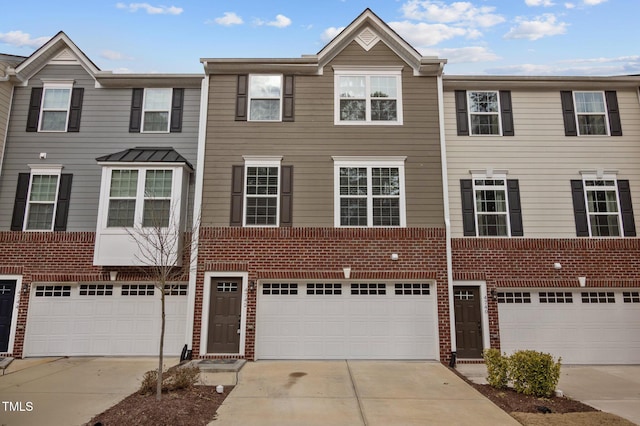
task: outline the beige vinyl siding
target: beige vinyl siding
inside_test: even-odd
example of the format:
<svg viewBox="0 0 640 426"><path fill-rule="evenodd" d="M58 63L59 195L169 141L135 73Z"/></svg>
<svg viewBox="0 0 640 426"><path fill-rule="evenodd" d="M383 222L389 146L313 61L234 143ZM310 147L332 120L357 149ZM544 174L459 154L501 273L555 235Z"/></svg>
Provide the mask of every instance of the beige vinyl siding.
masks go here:
<svg viewBox="0 0 640 426"><path fill-rule="evenodd" d="M640 119L640 110L637 90L618 89L617 93L623 133L623 137L597 136L565 137L559 90L511 90L515 133L515 137L473 136L457 136L454 91L445 91L444 98L450 205L453 238L463 236L462 227L460 180L471 178L469 170L508 170L508 179L519 179L524 237L548 237L569 238L576 237L570 180L581 179L580 171L596 170L617 171L619 179L629 179L630 183L636 224L640 224Z"/></svg>
<svg viewBox="0 0 640 426"><path fill-rule="evenodd" d="M100 188L101 170L95 159L101 156L140 146L163 147L173 147L196 167L200 95L200 89L185 89L182 132L157 134L129 133L129 125L132 89L96 88L94 79L79 65L47 65L29 81L29 87L15 87L13 104L0 186L0 230L8 230L10 226L18 174L30 172L29 164L63 164L62 172L73 174L67 231L95 231ZM42 87L42 79L57 79L74 79L74 87L84 87L80 132L26 132L27 114L32 87ZM47 153L47 160L38 159L41 152ZM193 182L190 189L189 200L193 199ZM139 87L145 87L142 81Z"/></svg>
<svg viewBox="0 0 640 426"><path fill-rule="evenodd" d="M432 77L413 77L413 71L381 42L368 53L354 42L349 46L328 65L321 76L295 76L295 122L279 123L234 122L237 75L211 75L210 80L209 105L203 200L203 221L205 225L228 226L230 213L231 167L243 164L243 155L283 155L282 165L293 165L293 227L334 227L334 167L332 156L408 156L405 165L407 226L444 226L439 141L436 79ZM334 124L334 76L332 68L333 64L384 65L405 65L402 77L404 122L402 126L359 125L349 126Z"/></svg>

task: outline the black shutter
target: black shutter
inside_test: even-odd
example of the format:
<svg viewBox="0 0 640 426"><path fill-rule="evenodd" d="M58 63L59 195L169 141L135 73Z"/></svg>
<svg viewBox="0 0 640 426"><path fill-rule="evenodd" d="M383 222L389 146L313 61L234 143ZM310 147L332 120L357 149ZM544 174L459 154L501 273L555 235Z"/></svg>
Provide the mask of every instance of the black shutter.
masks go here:
<svg viewBox="0 0 640 426"><path fill-rule="evenodd" d="M565 136L577 136L576 120L574 111L573 96L571 91L560 91L561 98L562 108L565 131Z"/></svg>
<svg viewBox="0 0 640 426"><path fill-rule="evenodd" d="M456 117L457 125L457 132L458 136L469 136L469 129L467 111L467 96L466 91L462 90L456 90L455 93Z"/></svg>
<svg viewBox="0 0 640 426"><path fill-rule="evenodd" d="M230 226L243 226L243 202L244 180L244 166L233 165L232 168L232 177L231 200L230 222Z"/></svg>
<svg viewBox="0 0 640 426"><path fill-rule="evenodd" d="M511 91L499 91L502 125L502 136L514 136L514 128L511 95Z"/></svg>
<svg viewBox="0 0 640 426"><path fill-rule="evenodd" d="M248 97L248 75L238 75L236 106L235 121L247 121Z"/></svg>
<svg viewBox="0 0 640 426"><path fill-rule="evenodd" d="M636 235L635 223L631 198L631 194L629 180L618 180L617 183L620 202L620 207L625 237L635 237Z"/></svg>
<svg viewBox="0 0 640 426"><path fill-rule="evenodd" d="M576 231L577 237L589 237L588 218L585 201L584 189L582 180L571 180L571 187L573 203Z"/></svg>
<svg viewBox="0 0 640 426"><path fill-rule="evenodd" d="M282 122L294 122L294 85L295 81L293 75L284 75L283 92L283 109Z"/></svg>
<svg viewBox="0 0 640 426"><path fill-rule="evenodd" d="M134 88L132 91L132 97L130 119L130 123L129 132L134 133L139 133L141 130L142 113L144 89L142 88Z"/></svg>
<svg viewBox="0 0 640 426"><path fill-rule="evenodd" d="M280 189L281 187L280 202L280 227L292 227L292 209L293 181L293 166L281 166L281 182Z"/></svg>
<svg viewBox="0 0 640 426"><path fill-rule="evenodd" d="M81 115L83 100L84 88L74 88L72 91L70 108L69 115L69 120L67 130L69 132L79 132L80 126Z"/></svg>
<svg viewBox="0 0 640 426"><path fill-rule="evenodd" d="M609 117L610 133L611 136L622 136L622 132L621 123L616 91L605 91L605 95L607 106L608 113Z"/></svg>
<svg viewBox="0 0 640 426"><path fill-rule="evenodd" d="M184 99L184 89L173 88L171 114L170 132L181 132L182 128L183 111Z"/></svg>
<svg viewBox="0 0 640 426"><path fill-rule="evenodd" d="M38 88L33 87L31 91L31 95L29 105L26 130L28 132L37 132L38 130L39 119L41 102L43 93L43 88L40 87Z"/></svg>
<svg viewBox="0 0 640 426"><path fill-rule="evenodd" d="M62 174L60 177L60 181L59 190L56 209L56 213L54 225L54 231L65 231L67 226L67 222L69 207L72 181L73 174Z"/></svg>
<svg viewBox="0 0 640 426"><path fill-rule="evenodd" d="M513 237L519 237L523 236L523 228L521 206L519 190L519 180L511 179L507 181L507 188L509 208L509 212L511 235Z"/></svg>
<svg viewBox="0 0 640 426"><path fill-rule="evenodd" d="M27 202L27 198L30 180L30 173L19 173L13 211L11 226L11 231L22 231Z"/></svg>
<svg viewBox="0 0 640 426"><path fill-rule="evenodd" d="M476 236L475 221L475 214L473 198L473 184L471 179L461 179L460 181L462 200L462 207L463 229L464 236Z"/></svg>

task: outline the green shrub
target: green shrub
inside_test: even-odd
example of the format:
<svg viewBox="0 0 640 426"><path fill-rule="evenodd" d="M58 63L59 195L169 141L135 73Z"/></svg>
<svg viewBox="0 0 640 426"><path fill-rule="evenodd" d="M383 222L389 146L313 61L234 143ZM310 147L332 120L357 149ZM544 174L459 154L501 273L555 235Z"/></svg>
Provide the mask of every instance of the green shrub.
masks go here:
<svg viewBox="0 0 640 426"><path fill-rule="evenodd" d="M560 376L561 358L556 362L550 354L529 350L522 350L516 352L509 357L508 366L508 376L515 390L520 393L542 397L548 397L553 395Z"/></svg>
<svg viewBox="0 0 640 426"><path fill-rule="evenodd" d="M486 349L483 354L488 374L487 379L490 386L497 388L506 388L508 384L508 380L509 358L502 355L498 349Z"/></svg>
<svg viewBox="0 0 640 426"><path fill-rule="evenodd" d="M199 379L199 367L183 367L181 368L173 368L163 373L162 382L162 390L163 392L189 388L197 383ZM140 388L138 392L143 395L152 394L156 392L157 382L157 370L150 370L145 373L141 382Z"/></svg>

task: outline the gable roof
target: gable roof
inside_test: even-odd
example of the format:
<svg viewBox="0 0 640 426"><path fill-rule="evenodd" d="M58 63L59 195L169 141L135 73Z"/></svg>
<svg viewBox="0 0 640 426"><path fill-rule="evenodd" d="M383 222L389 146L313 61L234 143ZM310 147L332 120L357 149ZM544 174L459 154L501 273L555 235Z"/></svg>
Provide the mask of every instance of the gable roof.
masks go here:
<svg viewBox="0 0 640 426"><path fill-rule="evenodd" d="M20 81L25 82L38 72L51 61L74 62L78 63L91 75L93 76L101 70L88 57L82 50L78 48L68 36L62 31L60 31L15 68L14 74Z"/></svg>
<svg viewBox="0 0 640 426"><path fill-rule="evenodd" d="M337 36L315 55L305 55L301 58L285 59L262 58L256 59L231 59L201 58L206 73L213 74L219 74L239 72L290 72L300 74L321 74L324 67L350 44L354 41L358 42L366 51L379 42L383 42L396 54L412 67L415 75L441 75L446 59L423 56L368 8L367 8Z"/></svg>
<svg viewBox="0 0 640 426"><path fill-rule="evenodd" d="M137 147L95 158L98 163L183 163L193 170L193 167L188 160L171 147Z"/></svg>

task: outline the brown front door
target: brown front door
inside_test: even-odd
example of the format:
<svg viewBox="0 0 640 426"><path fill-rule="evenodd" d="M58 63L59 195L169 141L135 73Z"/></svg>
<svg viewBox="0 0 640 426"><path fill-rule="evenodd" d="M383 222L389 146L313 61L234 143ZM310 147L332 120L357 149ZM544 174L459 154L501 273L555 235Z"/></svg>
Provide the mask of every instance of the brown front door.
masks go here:
<svg viewBox="0 0 640 426"><path fill-rule="evenodd" d="M209 322L207 346L207 353L239 353L241 314L242 278L212 278L209 309Z"/></svg>
<svg viewBox="0 0 640 426"><path fill-rule="evenodd" d="M457 354L458 358L482 358L483 345L482 344L482 322L480 296L479 287L460 287L456 286L454 289L454 301Z"/></svg>

